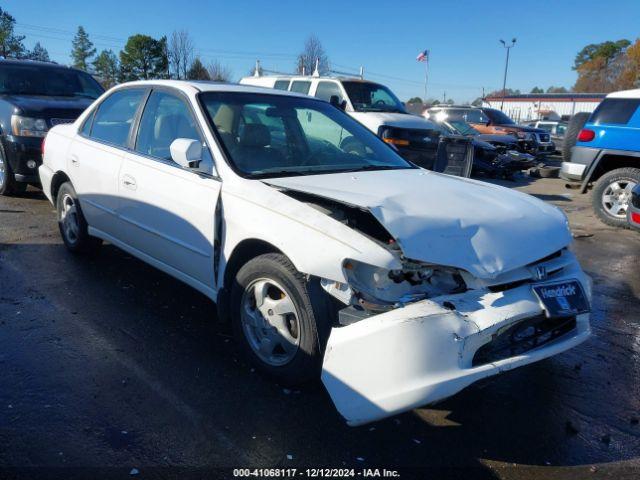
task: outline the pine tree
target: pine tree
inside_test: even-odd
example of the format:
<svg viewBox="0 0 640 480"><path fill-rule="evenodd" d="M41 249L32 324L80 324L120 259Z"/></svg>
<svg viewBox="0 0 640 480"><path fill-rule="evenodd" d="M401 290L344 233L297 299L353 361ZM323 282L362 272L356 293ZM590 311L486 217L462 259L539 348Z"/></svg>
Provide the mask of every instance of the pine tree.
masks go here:
<svg viewBox="0 0 640 480"><path fill-rule="evenodd" d="M45 62L49 62L50 58L48 52L45 48L41 46L40 42L36 42L33 49L27 54L27 57L32 60L42 61Z"/></svg>
<svg viewBox="0 0 640 480"><path fill-rule="evenodd" d="M71 55L73 62L73 66L81 70L88 71L90 58L94 56L97 50L93 47L93 43L89 39L88 35L82 26L79 26L76 34L72 42L72 50Z"/></svg>

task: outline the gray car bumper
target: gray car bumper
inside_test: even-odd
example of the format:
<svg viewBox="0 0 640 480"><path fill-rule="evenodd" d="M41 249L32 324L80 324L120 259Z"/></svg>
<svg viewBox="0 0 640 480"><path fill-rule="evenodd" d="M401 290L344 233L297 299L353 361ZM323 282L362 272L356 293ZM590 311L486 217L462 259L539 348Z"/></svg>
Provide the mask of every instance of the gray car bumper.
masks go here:
<svg viewBox="0 0 640 480"><path fill-rule="evenodd" d="M592 148L576 146L572 148L571 162L563 162L561 166L560 176L566 180L579 182L584 180L586 170L598 156L601 150Z"/></svg>

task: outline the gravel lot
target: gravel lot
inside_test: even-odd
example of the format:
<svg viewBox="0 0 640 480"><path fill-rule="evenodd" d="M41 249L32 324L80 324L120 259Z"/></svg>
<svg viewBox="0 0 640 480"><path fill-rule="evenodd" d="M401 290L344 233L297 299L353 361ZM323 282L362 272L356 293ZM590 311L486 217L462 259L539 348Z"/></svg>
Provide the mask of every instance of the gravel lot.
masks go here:
<svg viewBox="0 0 640 480"><path fill-rule="evenodd" d="M640 274L640 234L606 227L593 216L588 197L564 188L562 180L521 178L516 182L502 182L562 207L568 213L576 238L574 247L586 271L594 278L593 337L583 345L556 358L513 371L471 387L447 401L371 425L351 429L343 423L321 385L291 392L258 375L240 361L227 329L216 322L214 306L202 295L107 244L96 258L73 257L61 245L52 207L40 192L31 189L26 198L0 198L0 473L43 474L28 467L64 468L55 472L99 474L74 468L104 468L102 474L126 479L134 467L140 478L159 478L176 474L214 474L213 467L281 466L286 467L402 467L403 479L419 474L411 467L459 473L461 478L637 478L640 473Z"/></svg>

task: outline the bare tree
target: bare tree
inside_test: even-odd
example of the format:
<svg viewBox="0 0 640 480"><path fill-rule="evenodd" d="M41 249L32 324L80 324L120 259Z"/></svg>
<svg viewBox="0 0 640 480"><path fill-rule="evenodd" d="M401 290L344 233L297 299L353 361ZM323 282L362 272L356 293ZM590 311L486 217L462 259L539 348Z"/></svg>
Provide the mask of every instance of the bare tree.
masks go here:
<svg viewBox="0 0 640 480"><path fill-rule="evenodd" d="M171 70L174 76L178 79L183 79L187 78L187 73L193 61L194 55L194 45L189 33L185 30L181 30L177 31L173 31L170 38L168 46L168 56Z"/></svg>
<svg viewBox="0 0 640 480"><path fill-rule="evenodd" d="M232 72L228 66L221 64L218 60L214 60L209 63L207 70L208 70L210 79L214 81L227 82L231 82Z"/></svg>
<svg viewBox="0 0 640 480"><path fill-rule="evenodd" d="M298 56L296 68L298 74L302 74L311 75L315 70L317 62L320 75L328 74L330 68L329 64L329 60L318 37L314 35L310 35L307 39L305 43L304 49Z"/></svg>

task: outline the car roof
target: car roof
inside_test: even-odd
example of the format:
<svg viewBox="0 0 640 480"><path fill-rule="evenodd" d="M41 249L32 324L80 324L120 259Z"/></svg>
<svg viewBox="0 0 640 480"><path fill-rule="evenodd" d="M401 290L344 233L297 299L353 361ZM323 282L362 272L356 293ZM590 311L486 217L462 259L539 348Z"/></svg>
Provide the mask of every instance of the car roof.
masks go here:
<svg viewBox="0 0 640 480"><path fill-rule="evenodd" d="M63 65L53 62L49 62L26 59L8 59L0 57L0 66L5 65L32 66L48 68L52 68L77 71L83 71L70 66Z"/></svg>
<svg viewBox="0 0 640 480"><path fill-rule="evenodd" d="M201 92L228 92L251 93L256 93L295 97L308 98L314 98L303 94L279 90L275 90L271 88L258 86L244 85L210 81L190 80L142 80L123 83L118 85L116 89L124 88L132 86L162 86L169 87L180 90L186 93Z"/></svg>
<svg viewBox="0 0 640 480"><path fill-rule="evenodd" d="M640 89L631 89L633 90L629 90L614 92L607 95L608 98L623 98L636 99L640 98Z"/></svg>

